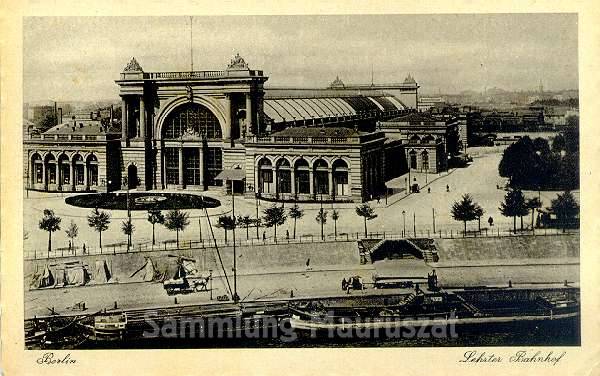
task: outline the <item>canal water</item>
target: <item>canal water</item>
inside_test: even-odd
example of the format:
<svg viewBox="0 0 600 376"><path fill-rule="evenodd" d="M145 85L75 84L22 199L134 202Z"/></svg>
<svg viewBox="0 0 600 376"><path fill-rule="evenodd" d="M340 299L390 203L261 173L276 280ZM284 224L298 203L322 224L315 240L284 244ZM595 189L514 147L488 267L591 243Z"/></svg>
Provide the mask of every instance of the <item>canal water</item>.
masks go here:
<svg viewBox="0 0 600 376"><path fill-rule="evenodd" d="M428 337L396 338L346 338L342 335L332 339L325 336L312 337L308 335L299 335L293 342L285 335L258 339L236 338L215 340L199 339L146 339L131 341L100 343L85 343L79 348L84 349L155 349L178 348L308 348L321 347L326 348L349 347L456 347L491 346L580 346L581 342L580 325L579 319L564 321L552 321L540 323L515 323L489 326L465 327L455 328L456 336L434 337L430 332Z"/></svg>

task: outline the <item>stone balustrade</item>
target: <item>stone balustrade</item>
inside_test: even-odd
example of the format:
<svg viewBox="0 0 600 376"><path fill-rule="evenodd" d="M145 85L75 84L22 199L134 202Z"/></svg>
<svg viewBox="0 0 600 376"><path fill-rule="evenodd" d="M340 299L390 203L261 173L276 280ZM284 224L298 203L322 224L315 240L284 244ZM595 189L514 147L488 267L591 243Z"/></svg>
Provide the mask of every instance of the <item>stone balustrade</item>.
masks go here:
<svg viewBox="0 0 600 376"><path fill-rule="evenodd" d="M199 71L177 72L147 72L143 73L143 78L146 79L206 79L221 78L247 76L263 76L263 70L244 70L240 71L234 70L213 70L211 71Z"/></svg>

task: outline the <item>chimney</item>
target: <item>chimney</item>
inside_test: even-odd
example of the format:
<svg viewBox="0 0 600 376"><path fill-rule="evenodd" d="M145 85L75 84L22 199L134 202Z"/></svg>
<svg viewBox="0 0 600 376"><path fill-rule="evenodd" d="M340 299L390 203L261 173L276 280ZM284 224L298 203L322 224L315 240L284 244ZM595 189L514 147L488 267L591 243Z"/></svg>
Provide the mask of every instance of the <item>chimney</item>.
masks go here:
<svg viewBox="0 0 600 376"><path fill-rule="evenodd" d="M109 111L109 126L112 125L113 121L113 106L111 103Z"/></svg>
<svg viewBox="0 0 600 376"><path fill-rule="evenodd" d="M61 123L58 123L58 116L57 107L57 103L55 100L54 105L54 114L56 122L56 125L58 125Z"/></svg>
<svg viewBox="0 0 600 376"><path fill-rule="evenodd" d="M62 107L57 109L59 110L59 124L62 124L63 120L63 112Z"/></svg>

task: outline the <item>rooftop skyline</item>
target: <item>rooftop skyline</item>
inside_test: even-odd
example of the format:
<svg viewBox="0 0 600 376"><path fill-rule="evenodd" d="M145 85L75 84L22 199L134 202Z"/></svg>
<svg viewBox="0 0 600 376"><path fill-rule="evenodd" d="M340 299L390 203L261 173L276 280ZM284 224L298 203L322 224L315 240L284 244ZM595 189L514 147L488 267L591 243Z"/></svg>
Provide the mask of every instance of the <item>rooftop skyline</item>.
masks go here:
<svg viewBox="0 0 600 376"><path fill-rule="evenodd" d="M346 83L370 83L372 71L374 83L402 82L409 73L417 80L423 93L458 93L464 90L482 91L486 87L500 87L510 90L536 90L541 79L547 91L578 88L577 49L577 14L479 14L473 15L280 16L226 16L193 18L193 32L194 70L223 70L234 54L239 53L253 69L262 69L269 78L266 86L326 87L338 76ZM190 71L190 17L28 17L24 21L24 102L47 100L105 100L118 99L118 87L114 82L131 57L135 57L145 71Z"/></svg>

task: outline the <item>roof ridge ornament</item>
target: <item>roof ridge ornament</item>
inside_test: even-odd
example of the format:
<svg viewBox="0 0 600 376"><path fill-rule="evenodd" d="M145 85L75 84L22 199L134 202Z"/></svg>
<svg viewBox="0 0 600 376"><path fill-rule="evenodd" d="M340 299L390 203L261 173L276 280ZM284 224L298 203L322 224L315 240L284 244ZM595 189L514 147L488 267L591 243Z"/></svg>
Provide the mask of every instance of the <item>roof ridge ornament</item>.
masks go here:
<svg viewBox="0 0 600 376"><path fill-rule="evenodd" d="M143 72L143 70L142 68L135 58L136 57L132 57L132 58L128 64L125 67L123 71L124 72Z"/></svg>
<svg viewBox="0 0 600 376"><path fill-rule="evenodd" d="M413 76L412 76L410 72L406 78L405 77L404 83L407 84L416 84L416 82Z"/></svg>
<svg viewBox="0 0 600 376"><path fill-rule="evenodd" d="M228 64L227 70L247 70L249 69L248 65L242 57L241 57L239 53L235 53L237 54L231 59L230 64Z"/></svg>
<svg viewBox="0 0 600 376"><path fill-rule="evenodd" d="M336 75L336 79L330 84L330 88L341 88L345 87L345 85L341 79L340 80L339 75Z"/></svg>

